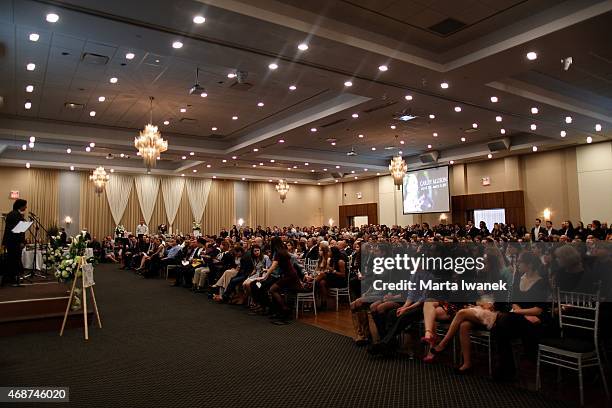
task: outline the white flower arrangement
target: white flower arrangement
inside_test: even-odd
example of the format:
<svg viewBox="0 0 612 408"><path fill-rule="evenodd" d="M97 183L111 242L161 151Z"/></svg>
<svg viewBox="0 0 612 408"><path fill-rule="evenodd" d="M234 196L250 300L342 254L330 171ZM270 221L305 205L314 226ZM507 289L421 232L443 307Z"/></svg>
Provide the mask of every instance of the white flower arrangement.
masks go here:
<svg viewBox="0 0 612 408"><path fill-rule="evenodd" d="M126 230L124 226L120 224L121 225L117 225L115 229L115 234L118 236L123 236Z"/></svg>
<svg viewBox="0 0 612 408"><path fill-rule="evenodd" d="M196 222L197 221L193 221L192 226L192 230L195 231L201 231L201 224Z"/></svg>

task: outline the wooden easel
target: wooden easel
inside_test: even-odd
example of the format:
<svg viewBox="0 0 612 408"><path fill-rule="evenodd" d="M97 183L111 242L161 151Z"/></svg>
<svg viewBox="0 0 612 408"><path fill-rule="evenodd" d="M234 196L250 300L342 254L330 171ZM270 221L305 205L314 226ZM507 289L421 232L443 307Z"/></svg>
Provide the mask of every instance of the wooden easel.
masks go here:
<svg viewBox="0 0 612 408"><path fill-rule="evenodd" d="M87 341L89 337L88 332L87 302L87 296L85 284L83 276L82 266L86 263L85 257L82 256L75 274L69 298L60 333L61 337L64 331L73 298L74 298L75 290L78 278L77 274L80 269L81 273L80 280L81 278L82 296L82 304L84 323L84 336ZM102 328L102 325L99 312L97 306L93 285L89 287L93 303L94 310L97 320L99 328Z"/></svg>

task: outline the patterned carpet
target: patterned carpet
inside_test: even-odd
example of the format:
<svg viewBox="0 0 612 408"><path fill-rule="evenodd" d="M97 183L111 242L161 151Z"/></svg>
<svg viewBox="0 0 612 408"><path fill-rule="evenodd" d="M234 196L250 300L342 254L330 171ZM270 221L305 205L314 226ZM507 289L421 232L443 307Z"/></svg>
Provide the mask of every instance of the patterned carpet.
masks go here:
<svg viewBox="0 0 612 408"><path fill-rule="evenodd" d="M272 325L266 317L250 316L240 307L213 304L202 295L193 294L181 288L174 288L159 280L145 280L109 265L100 265L96 272L96 292L103 321L103 329L91 328L89 343L84 343L81 329L69 330L62 339L54 332L0 339L0 386L17 385L70 386L71 407L185 407L189 406L310 407L555 407L563 405L542 395L507 385L494 384L481 377L456 377L446 365L424 366L419 360L370 358L364 350L355 348L348 338L297 322L286 326Z"/></svg>

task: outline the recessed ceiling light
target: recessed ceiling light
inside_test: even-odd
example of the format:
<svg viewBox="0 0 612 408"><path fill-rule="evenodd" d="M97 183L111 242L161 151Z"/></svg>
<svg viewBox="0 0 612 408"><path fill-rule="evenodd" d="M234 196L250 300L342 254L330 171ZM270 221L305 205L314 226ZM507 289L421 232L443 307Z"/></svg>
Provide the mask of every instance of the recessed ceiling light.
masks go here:
<svg viewBox="0 0 612 408"><path fill-rule="evenodd" d="M195 173L197 172L197 169L193 169L192 172Z"/></svg>
<svg viewBox="0 0 612 408"><path fill-rule="evenodd" d="M110 170L111 173L114 173L114 169L112 167Z"/></svg>
<svg viewBox="0 0 612 408"><path fill-rule="evenodd" d="M222 163L226 163L227 161L227 159L222 159Z"/></svg>
<svg viewBox="0 0 612 408"><path fill-rule="evenodd" d="M294 85L290 85L292 86L289 86L289 90L292 91L296 90L298 88Z"/></svg>
<svg viewBox="0 0 612 408"><path fill-rule="evenodd" d="M130 52L125 55L125 56L126 59L130 60L134 59L135 55L134 53Z"/></svg>
<svg viewBox="0 0 612 408"><path fill-rule="evenodd" d="M38 41L40 36L38 35L40 34L35 33L31 33L29 36L29 40L33 42L34 42Z"/></svg>
<svg viewBox="0 0 612 408"><path fill-rule="evenodd" d="M34 143L36 140L37 139L33 136L32 135L29 139L30 144L31 143Z"/></svg>
<svg viewBox="0 0 612 408"><path fill-rule="evenodd" d="M215 179L218 177L215 175L213 175L212 178Z"/></svg>
<svg viewBox="0 0 612 408"><path fill-rule="evenodd" d="M472 126L472 128L476 129L477 127L478 129L478 124L477 123L473 123Z"/></svg>
<svg viewBox="0 0 612 408"><path fill-rule="evenodd" d="M531 61L536 60L538 56L536 52L531 51L526 54L526 58Z"/></svg>
<svg viewBox="0 0 612 408"><path fill-rule="evenodd" d="M459 106L455 106L454 109L455 112L461 112L462 110L463 109Z"/></svg>
<svg viewBox="0 0 612 408"><path fill-rule="evenodd" d="M531 109L531 113L534 114L538 114L539 110L537 107L532 107Z"/></svg>
<svg viewBox="0 0 612 408"><path fill-rule="evenodd" d="M183 173L182 172L181 177L185 177L185 174Z"/></svg>
<svg viewBox="0 0 612 408"><path fill-rule="evenodd" d="M34 89L34 86L32 85L27 85L25 89L27 91L25 92L32 93Z"/></svg>
<svg viewBox="0 0 612 408"><path fill-rule="evenodd" d="M307 162L304 163L305 166L309 166L309 163Z"/></svg>
<svg viewBox="0 0 612 408"><path fill-rule="evenodd" d="M29 71L34 71L36 67L37 66L33 63L29 63L26 65L26 69Z"/></svg>
<svg viewBox="0 0 612 408"><path fill-rule="evenodd" d="M498 101L498 97L496 96L492 96L491 95L490 100L493 103L497 103Z"/></svg>
<svg viewBox="0 0 612 408"><path fill-rule="evenodd" d="M462 137L460 138L461 142L465 142L466 140L466 138L464 137Z"/></svg>
<svg viewBox="0 0 612 408"><path fill-rule="evenodd" d="M203 92L199 95L203 98L204 98L208 96L207 92Z"/></svg>
<svg viewBox="0 0 612 408"><path fill-rule="evenodd" d="M438 133L437 132L433 132L432 136L433 134L433 137L438 137Z"/></svg>
<svg viewBox="0 0 612 408"><path fill-rule="evenodd" d="M172 47L175 49L179 49L183 47L183 43L179 41L175 41L172 43Z"/></svg>
<svg viewBox="0 0 612 408"><path fill-rule="evenodd" d="M232 79L236 77L236 74L234 73L228 73L227 76L229 79Z"/></svg>
<svg viewBox="0 0 612 408"><path fill-rule="evenodd" d="M122 152L120 155L121 158L124 158L125 156L124 152L123 154Z"/></svg>
<svg viewBox="0 0 612 408"><path fill-rule="evenodd" d="M109 82L114 84L118 82L118 79L115 77L111 77L109 80Z"/></svg>
<svg viewBox="0 0 612 408"><path fill-rule="evenodd" d="M257 105L259 107L263 107L264 105L264 103L262 102L258 102Z"/></svg>
<svg viewBox="0 0 612 408"><path fill-rule="evenodd" d="M411 101L413 99L412 95L405 95L405 96L404 98L409 101Z"/></svg>
<svg viewBox="0 0 612 408"><path fill-rule="evenodd" d="M449 84L445 82L442 82L440 85L441 88L443 89L447 89L449 86Z"/></svg>
<svg viewBox="0 0 612 408"><path fill-rule="evenodd" d="M28 145L28 147L32 149L34 148L35 144L34 142L29 142Z"/></svg>
<svg viewBox="0 0 612 408"><path fill-rule="evenodd" d="M99 96L98 99L99 102L104 102L106 98L104 97L106 96Z"/></svg>
<svg viewBox="0 0 612 408"><path fill-rule="evenodd" d="M71 148L67 148L66 151L67 154L71 154L72 151Z"/></svg>
<svg viewBox="0 0 612 408"><path fill-rule="evenodd" d="M271 164L272 163L275 163L275 159L270 159Z"/></svg>
<svg viewBox="0 0 612 408"><path fill-rule="evenodd" d="M372 151L376 151L376 147L372 147L371 149Z"/></svg>
<svg viewBox="0 0 612 408"><path fill-rule="evenodd" d="M335 142L331 142L332 147L333 146L336 146L337 143L334 141Z"/></svg>
<svg viewBox="0 0 612 408"><path fill-rule="evenodd" d="M490 152L487 156L490 160L493 156Z"/></svg>
<svg viewBox="0 0 612 408"><path fill-rule="evenodd" d="M272 70L276 70L278 68L278 64L274 63L270 63L268 66L269 69Z"/></svg>
<svg viewBox="0 0 612 408"><path fill-rule="evenodd" d="M495 122L502 122L502 116L496 116L495 120L497 121Z"/></svg>
<svg viewBox="0 0 612 408"><path fill-rule="evenodd" d="M75 167L74 169L74 166L70 166L70 171L74 171Z"/></svg>
<svg viewBox="0 0 612 408"><path fill-rule="evenodd" d="M336 183L340 182L336 179L333 181Z"/></svg>
<svg viewBox="0 0 612 408"><path fill-rule="evenodd" d="M279 138L278 143L285 143L285 140L284 139L280 139Z"/></svg>
<svg viewBox="0 0 612 408"><path fill-rule="evenodd" d="M403 145L405 144L405 141L404 140L400 140L400 144Z"/></svg>
<svg viewBox="0 0 612 408"><path fill-rule="evenodd" d="M238 120L238 116L232 116L232 120Z"/></svg>
<svg viewBox="0 0 612 408"><path fill-rule="evenodd" d="M263 166L264 164L265 163L261 162L260 161L259 166Z"/></svg>
<svg viewBox="0 0 612 408"><path fill-rule="evenodd" d="M600 124L596 124L595 127L595 131L599 132L600 131L602 130L602 125Z"/></svg>
<svg viewBox="0 0 612 408"><path fill-rule="evenodd" d="M178 110L182 113L185 113L187 109L185 108L181 108Z"/></svg>
<svg viewBox="0 0 612 408"><path fill-rule="evenodd" d="M247 179L243 177L242 176L241 180L244 181Z"/></svg>
<svg viewBox="0 0 612 408"><path fill-rule="evenodd" d="M213 166L211 164L207 164L206 167L206 168L210 168Z"/></svg>
<svg viewBox="0 0 612 408"><path fill-rule="evenodd" d="M216 131L219 129L216 127L212 127L211 129L212 131Z"/></svg>
<svg viewBox="0 0 612 408"><path fill-rule="evenodd" d="M90 148L93 148L97 145L93 142L90 142L89 145Z"/></svg>
<svg viewBox="0 0 612 408"><path fill-rule="evenodd" d="M394 129L395 131L396 127L395 125L391 125L390 127L393 131Z"/></svg>
<svg viewBox="0 0 612 408"><path fill-rule="evenodd" d="M338 169L341 167L338 165L336 165L335 168Z"/></svg>
<svg viewBox="0 0 612 408"><path fill-rule="evenodd" d="M91 152L91 148L88 146L86 146L85 151L87 152Z"/></svg>
<svg viewBox="0 0 612 408"><path fill-rule="evenodd" d="M388 66L386 65L381 65L378 67L379 71L384 72L386 72L388 70Z"/></svg>
<svg viewBox="0 0 612 408"><path fill-rule="evenodd" d="M591 136L589 136L586 138L586 142L590 144L590 142L591 144L593 140Z"/></svg>
<svg viewBox="0 0 612 408"><path fill-rule="evenodd" d="M194 156L195 155L195 151L194 153L193 151L189 153L190 156Z"/></svg>
<svg viewBox="0 0 612 408"><path fill-rule="evenodd" d="M430 145L429 143L427 146L428 149L431 149L432 147L431 143Z"/></svg>
<svg viewBox="0 0 612 408"><path fill-rule="evenodd" d="M355 171L353 170L351 170L351 174L355 174Z"/></svg>
<svg viewBox="0 0 612 408"><path fill-rule="evenodd" d="M571 116L566 116L565 119L565 123L570 124L571 124L573 119L572 118Z"/></svg>
<svg viewBox="0 0 612 408"><path fill-rule="evenodd" d="M59 20L59 16L57 14L53 13L50 13L46 15L46 21L51 23L55 23Z"/></svg>
<svg viewBox="0 0 612 408"><path fill-rule="evenodd" d="M94 111L90 111L89 114L90 117L94 117L96 116L96 112Z"/></svg>
<svg viewBox="0 0 612 408"><path fill-rule="evenodd" d="M532 150L533 152L537 152L538 151L538 147L534 145L532 148Z"/></svg>
<svg viewBox="0 0 612 408"><path fill-rule="evenodd" d="M299 166L295 165L294 164L293 169L297 169L298 167Z"/></svg>
<svg viewBox="0 0 612 408"><path fill-rule="evenodd" d="M364 135L363 134L359 134L358 137L360 138L364 138Z"/></svg>
<svg viewBox="0 0 612 408"><path fill-rule="evenodd" d="M502 134L506 134L506 130L503 128L501 129L500 130L501 135Z"/></svg>
<svg viewBox="0 0 612 408"><path fill-rule="evenodd" d="M535 124L531 124L530 127L531 130L534 131L537 129L537 125Z"/></svg>
<svg viewBox="0 0 612 408"><path fill-rule="evenodd" d="M328 171L328 169L327 168L323 168L323 171Z"/></svg>
<svg viewBox="0 0 612 408"><path fill-rule="evenodd" d="M314 127L309 130L312 132L317 132L317 128L314 128Z"/></svg>
<svg viewBox="0 0 612 408"><path fill-rule="evenodd" d="M353 113L352 116L352 118L357 118L360 116L356 113Z"/></svg>
<svg viewBox="0 0 612 408"><path fill-rule="evenodd" d="M565 130L561 130L563 131L560 131L560 135L562 138L567 136L565 135L567 134Z"/></svg>
<svg viewBox="0 0 612 408"><path fill-rule="evenodd" d="M350 81L345 81L344 84L345 87L350 87L354 84Z"/></svg>
<svg viewBox="0 0 612 408"><path fill-rule="evenodd" d="M435 115L434 114L430 114L429 117L429 119L435 119Z"/></svg>
<svg viewBox="0 0 612 408"><path fill-rule="evenodd" d="M32 103L29 101L27 101L26 103L25 101L24 108L27 110L31 109Z"/></svg>
<svg viewBox="0 0 612 408"><path fill-rule="evenodd" d="M167 120L166 120L162 123L165 125L169 125L170 122Z"/></svg>
<svg viewBox="0 0 612 408"><path fill-rule="evenodd" d="M235 160L237 159L237 156L232 156L232 159Z"/></svg>
<svg viewBox="0 0 612 408"><path fill-rule="evenodd" d="M449 164L453 165L451 164L454 164L454 160L450 160L449 163Z"/></svg>
<svg viewBox="0 0 612 408"><path fill-rule="evenodd" d="M257 152L260 150L257 148L253 148L253 152Z"/></svg>
<svg viewBox="0 0 612 408"><path fill-rule="evenodd" d="M25 167L29 169L30 168L30 164L28 161L25 166Z"/></svg>
<svg viewBox="0 0 612 408"><path fill-rule="evenodd" d="M308 44L304 43L300 43L302 44L299 44L297 48L301 51L305 51L308 50L309 47Z"/></svg>
<svg viewBox="0 0 612 408"><path fill-rule="evenodd" d="M193 22L196 24L202 24L206 21L205 17L204 17L200 15L197 15L193 17Z"/></svg>

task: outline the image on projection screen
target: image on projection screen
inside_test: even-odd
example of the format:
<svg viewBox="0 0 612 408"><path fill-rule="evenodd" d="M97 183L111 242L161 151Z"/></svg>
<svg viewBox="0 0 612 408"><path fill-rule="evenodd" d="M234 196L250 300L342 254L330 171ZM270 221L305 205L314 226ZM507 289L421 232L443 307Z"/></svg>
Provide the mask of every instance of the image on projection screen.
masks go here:
<svg viewBox="0 0 612 408"><path fill-rule="evenodd" d="M403 214L420 213L443 212L450 212L449 186L448 175L448 166L411 171L404 176L403 183Z"/></svg>
<svg viewBox="0 0 612 408"><path fill-rule="evenodd" d="M505 215L505 208L499 208L497 209L480 209L474 210L474 223L477 227L481 221L485 221L488 229L491 230L496 222L506 224Z"/></svg>

